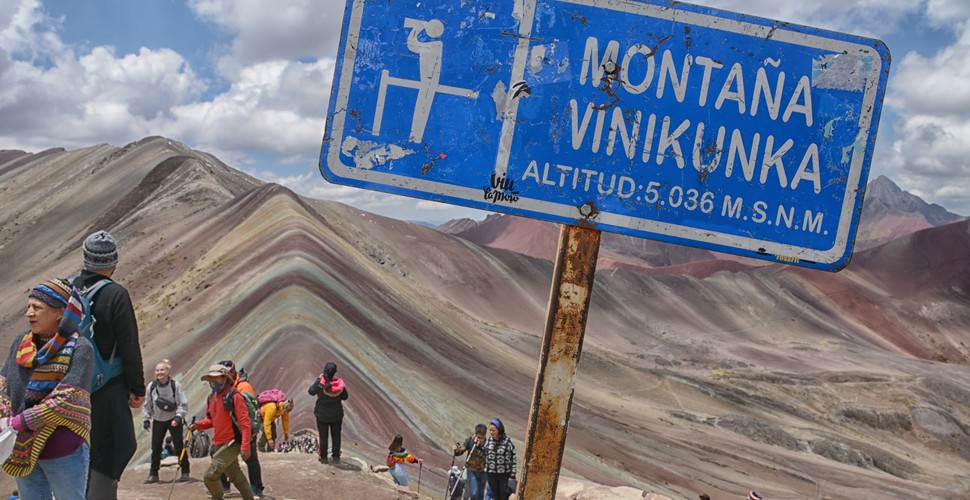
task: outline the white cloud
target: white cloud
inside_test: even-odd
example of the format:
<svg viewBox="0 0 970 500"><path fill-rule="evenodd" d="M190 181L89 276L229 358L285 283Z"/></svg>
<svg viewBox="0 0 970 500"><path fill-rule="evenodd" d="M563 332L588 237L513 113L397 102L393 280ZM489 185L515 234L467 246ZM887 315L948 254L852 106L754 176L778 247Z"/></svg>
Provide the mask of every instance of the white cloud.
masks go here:
<svg viewBox="0 0 970 500"><path fill-rule="evenodd" d="M970 214L970 141L970 77L970 24L963 22L961 37L952 45L941 49L929 58L915 52L907 53L898 65L886 104L898 117L893 126L895 136L890 153L884 152L881 159L890 172L889 176L903 188L931 202L938 203L959 214Z"/></svg>
<svg viewBox="0 0 970 500"><path fill-rule="evenodd" d="M37 1L19 3L19 9L11 16L7 10L0 18L9 20L0 33L0 56L5 56L0 69L0 139L25 148L58 146L72 147L104 142L126 143L153 134L155 129L170 121L169 108L196 99L205 86L179 54L167 49L156 50L142 49L137 53L117 57L110 46L95 47L87 54L77 58L72 49L64 45L51 29L57 23L41 15Z"/></svg>
<svg viewBox="0 0 970 500"><path fill-rule="evenodd" d="M958 27L965 27L966 21L970 16L970 3L965 0L928 0L926 6L926 13L928 18L939 26L947 26L955 23Z"/></svg>
<svg viewBox="0 0 970 500"><path fill-rule="evenodd" d="M331 0L278 0L271 2L260 0L190 0L189 5L199 16L219 26L234 35L232 46L232 57L236 63L243 66L254 63L281 58L298 59L336 53L339 30L334 33L334 27L339 27L342 21L345 1Z"/></svg>
<svg viewBox="0 0 970 500"><path fill-rule="evenodd" d="M176 107L171 111L176 119L169 134L192 138L192 142L210 149L229 149L271 152L287 155L309 153L318 150L323 133L324 118L329 86L324 83L329 81L333 65L331 60L312 63L278 60L245 67L228 90L209 101L197 102Z"/></svg>
<svg viewBox="0 0 970 500"><path fill-rule="evenodd" d="M930 57L926 57L916 52L909 52L900 61L893 79L892 94L887 104L903 111L922 115L949 116L967 113L970 109L970 40L970 26L966 26L959 40L953 45L944 48Z"/></svg>

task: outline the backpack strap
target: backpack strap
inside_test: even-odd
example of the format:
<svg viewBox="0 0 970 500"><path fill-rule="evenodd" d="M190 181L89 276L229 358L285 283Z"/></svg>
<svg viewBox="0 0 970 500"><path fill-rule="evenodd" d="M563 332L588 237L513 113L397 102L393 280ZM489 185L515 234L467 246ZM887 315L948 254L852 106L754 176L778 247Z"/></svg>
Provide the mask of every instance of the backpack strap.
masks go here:
<svg viewBox="0 0 970 500"><path fill-rule="evenodd" d="M229 412L233 428L234 437L237 443L242 444L242 438L241 429L239 425L237 417L234 410L234 399L236 394L241 394L234 386L223 396L222 400L225 410Z"/></svg>
<svg viewBox="0 0 970 500"><path fill-rule="evenodd" d="M108 278L103 278L95 283L78 291L87 299L89 306L93 309L95 295L105 286L114 282ZM108 361L109 363L113 362L117 347L117 341L113 348ZM95 335L95 330L92 323L90 331L90 338L93 342ZM84 311L85 314L94 314L90 311ZM71 282L73 287L76 277Z"/></svg>
<svg viewBox="0 0 970 500"><path fill-rule="evenodd" d="M105 286L113 282L110 278L103 278L98 281L92 285L88 286L81 290L78 291L87 297L89 301L93 299L96 294Z"/></svg>

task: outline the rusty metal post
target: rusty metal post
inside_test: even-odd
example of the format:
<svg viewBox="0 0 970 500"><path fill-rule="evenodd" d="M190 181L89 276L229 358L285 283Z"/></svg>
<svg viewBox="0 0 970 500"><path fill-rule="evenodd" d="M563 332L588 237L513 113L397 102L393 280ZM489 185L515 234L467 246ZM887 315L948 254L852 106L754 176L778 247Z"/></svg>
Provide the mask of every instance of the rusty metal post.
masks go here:
<svg viewBox="0 0 970 500"><path fill-rule="evenodd" d="M548 499L555 499L574 389L574 378L580 357L591 295L601 234L599 230L563 225L561 229L543 341L526 434L523 465L520 474L517 498L527 500Z"/></svg>

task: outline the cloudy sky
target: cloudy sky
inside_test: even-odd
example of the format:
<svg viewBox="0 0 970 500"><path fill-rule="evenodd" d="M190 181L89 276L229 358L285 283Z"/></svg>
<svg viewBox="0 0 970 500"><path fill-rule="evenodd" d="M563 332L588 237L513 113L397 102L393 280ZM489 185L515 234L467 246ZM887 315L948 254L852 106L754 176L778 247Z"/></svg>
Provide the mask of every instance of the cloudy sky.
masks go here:
<svg viewBox="0 0 970 500"><path fill-rule="evenodd" d="M0 148L36 152L52 147L75 149L105 142L120 146L147 136L162 135L212 153L230 165L306 195L348 203L373 212L413 220L442 221L459 216L482 218L486 213L326 183L317 166L343 15L343 0L1 0L0 5ZM817 0L801 2L769 0L694 0L698 4L880 39L891 48L893 62L870 179L884 174L906 190L957 213L970 214L970 0Z"/></svg>

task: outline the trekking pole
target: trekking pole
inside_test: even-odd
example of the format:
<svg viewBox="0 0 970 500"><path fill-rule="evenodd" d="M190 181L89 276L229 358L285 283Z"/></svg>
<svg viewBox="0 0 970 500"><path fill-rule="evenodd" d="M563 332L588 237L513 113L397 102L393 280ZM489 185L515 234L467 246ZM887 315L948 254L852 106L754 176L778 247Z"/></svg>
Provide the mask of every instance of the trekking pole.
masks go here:
<svg viewBox="0 0 970 500"><path fill-rule="evenodd" d="M183 448L180 454L175 476L172 481L169 495L167 500L171 500L172 494L174 490L174 486L176 482L180 475L183 460L186 454L186 452L189 446L189 442L192 434L192 430L186 427L187 432L186 437L183 444ZM196 418L197 417L193 416L190 426L195 423Z"/></svg>
<svg viewBox="0 0 970 500"><path fill-rule="evenodd" d="M421 480L421 475L423 468L423 461L419 463L419 476L418 481L417 494L420 494Z"/></svg>
<svg viewBox="0 0 970 500"><path fill-rule="evenodd" d="M447 485L446 483L446 487L444 500L448 500L453 492L453 488L451 488L450 479ZM449 479L451 474L451 469L454 467L456 455L454 454L454 450L452 450L452 460L451 465L449 468Z"/></svg>

